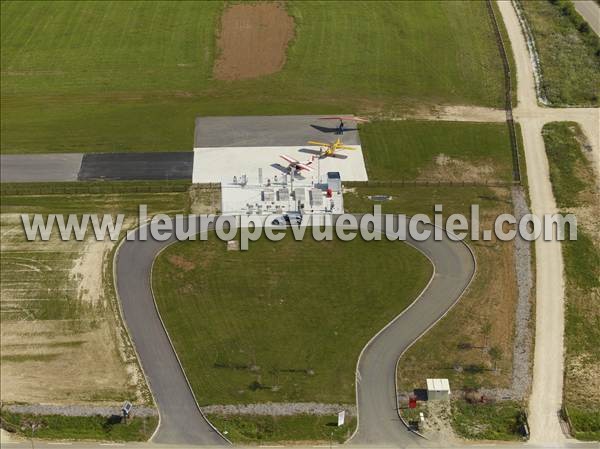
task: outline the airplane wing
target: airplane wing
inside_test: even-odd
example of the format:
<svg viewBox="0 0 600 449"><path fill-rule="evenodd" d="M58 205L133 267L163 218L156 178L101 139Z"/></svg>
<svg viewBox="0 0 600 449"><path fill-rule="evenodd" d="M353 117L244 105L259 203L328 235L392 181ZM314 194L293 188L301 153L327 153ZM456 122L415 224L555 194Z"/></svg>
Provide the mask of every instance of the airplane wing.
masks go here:
<svg viewBox="0 0 600 449"><path fill-rule="evenodd" d="M330 143L326 143L314 141L308 141L309 144L321 146L328 147L332 145Z"/></svg>
<svg viewBox="0 0 600 449"><path fill-rule="evenodd" d="M297 168L309 171L312 171L313 169L313 168L305 164L299 163L295 165Z"/></svg>
<svg viewBox="0 0 600 449"><path fill-rule="evenodd" d="M299 161L298 161L289 156L281 154L280 157L285 160L291 164L299 165L298 164Z"/></svg>
<svg viewBox="0 0 600 449"><path fill-rule="evenodd" d="M338 146L337 149L350 150L357 150L357 148L345 146Z"/></svg>
<svg viewBox="0 0 600 449"><path fill-rule="evenodd" d="M368 122L369 120L364 118L353 116L322 116L324 117L319 117L319 119L326 120L341 120L359 122Z"/></svg>

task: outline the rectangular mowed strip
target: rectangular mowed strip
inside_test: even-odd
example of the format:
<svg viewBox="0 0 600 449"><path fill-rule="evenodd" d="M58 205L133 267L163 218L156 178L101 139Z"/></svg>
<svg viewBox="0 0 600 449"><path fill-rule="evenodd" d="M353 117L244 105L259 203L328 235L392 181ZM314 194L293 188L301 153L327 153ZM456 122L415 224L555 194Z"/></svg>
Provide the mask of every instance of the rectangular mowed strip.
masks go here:
<svg viewBox="0 0 600 449"><path fill-rule="evenodd" d="M1 151L6 152L76 152L183 151L190 147L196 115L260 115L352 112L359 113L391 113L449 104L501 107L503 95L502 65L484 1L381 2L288 2L285 8L294 21L294 36L287 47L285 63L279 72L251 79L224 82L213 78L218 33L223 4L215 2L80 2L73 4L54 2L3 2L1 18L2 37L1 50Z"/></svg>

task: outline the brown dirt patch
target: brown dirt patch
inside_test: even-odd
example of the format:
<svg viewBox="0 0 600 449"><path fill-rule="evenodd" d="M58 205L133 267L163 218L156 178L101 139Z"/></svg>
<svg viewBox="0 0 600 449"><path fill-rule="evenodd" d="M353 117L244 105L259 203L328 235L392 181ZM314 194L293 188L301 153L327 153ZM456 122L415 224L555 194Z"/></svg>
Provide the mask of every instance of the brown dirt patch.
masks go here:
<svg viewBox="0 0 600 449"><path fill-rule="evenodd" d="M214 70L214 77L221 80L237 80L254 78L274 73L281 70L285 62L286 52L289 41L294 37L294 20L287 13L283 5L279 3L263 2L259 3L231 5L224 10L221 20L221 27L218 39L219 56L215 63Z"/></svg>
<svg viewBox="0 0 600 449"><path fill-rule="evenodd" d="M193 270L196 266L193 262L188 260L181 256L173 255L174 256L169 256L168 261L173 265L185 271L189 271Z"/></svg>
<svg viewBox="0 0 600 449"><path fill-rule="evenodd" d="M482 163L473 164L467 161L452 158L442 153L435 157L434 163L430 165L425 169L421 170L420 175L416 178L419 180L454 182L484 182L496 180L495 171L492 166Z"/></svg>
<svg viewBox="0 0 600 449"><path fill-rule="evenodd" d="M114 339L113 325L104 320L93 322L78 321L77 331L72 330L76 323L70 321L36 321L2 321L1 333L3 361L0 365L2 402L52 403L57 404L100 403L120 404L123 397L136 396L136 388L127 372L123 362L111 343Z"/></svg>

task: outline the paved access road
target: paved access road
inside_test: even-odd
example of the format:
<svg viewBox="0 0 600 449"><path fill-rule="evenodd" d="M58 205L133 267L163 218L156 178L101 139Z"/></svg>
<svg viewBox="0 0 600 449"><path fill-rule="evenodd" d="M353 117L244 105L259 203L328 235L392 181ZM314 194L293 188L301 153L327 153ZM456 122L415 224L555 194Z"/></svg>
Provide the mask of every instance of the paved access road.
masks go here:
<svg viewBox="0 0 600 449"><path fill-rule="evenodd" d="M154 259L163 248L175 242L174 238L163 243L150 238L144 242L138 239L140 231L148 226L144 225L136 233L136 240L129 241L124 240L116 252L114 265L115 277L115 285L121 305L122 315L133 342L145 375L159 411L159 426L152 439L152 442L174 444L199 445L224 445L228 442L206 421L199 408L162 323L155 304L151 284L151 275Z"/></svg>
<svg viewBox="0 0 600 449"><path fill-rule="evenodd" d="M600 5L593 0L574 0L574 5L579 14L585 19L596 34L600 35Z"/></svg>
<svg viewBox="0 0 600 449"><path fill-rule="evenodd" d="M442 240L436 241L431 238L424 241L416 241L408 236L407 243L419 250L430 260L434 267L434 272L428 285L416 300L368 343L360 357L356 373L357 391L358 425L356 434L351 438L350 443L361 445L390 445L395 446L424 445L425 441L408 431L400 420L397 408L396 383L396 369L399 358L413 343L449 311L460 298L474 276L476 267L474 255L465 243L451 240L444 230ZM385 225L379 228L385 235Z"/></svg>
<svg viewBox="0 0 600 449"><path fill-rule="evenodd" d="M110 443L88 442L52 442L36 440L34 446L38 449L109 449L113 448L120 449L168 449L197 448L208 449L212 446L202 446L167 444L158 444L149 442L135 443ZM462 446L472 449L548 449L548 446L530 444L526 445L517 442L481 443L471 443L465 442ZM31 449L32 447L30 440L20 439L9 442L2 441L2 449ZM590 443L573 442L565 444L564 448L569 449L597 449L597 443ZM246 446L240 445L235 448L243 448L252 449L274 447L284 447L265 444L260 446L252 445ZM309 445L311 446L294 445L289 447L296 449L303 449L326 448L330 445L320 446ZM445 444L434 444L427 447L434 449L446 449L457 446ZM374 449L373 446L364 445L362 446L354 446L353 449ZM414 445L402 446L407 449L420 447ZM333 447L340 447L334 443Z"/></svg>
<svg viewBox="0 0 600 449"><path fill-rule="evenodd" d="M435 274L419 298L370 342L361 356L357 369L357 398L359 418L358 431L351 440L355 444L413 445L422 442L402 425L397 412L395 379L397 362L400 355L454 305L468 285L475 272L475 263L471 251L464 243L451 241L445 234L442 241L429 240L421 242L409 239L408 243L424 253L434 264ZM124 318L160 413L160 425L152 441L163 443L179 443L217 445L227 443L207 422L200 411L158 314L151 289L151 274L153 261L162 249L175 242L174 238L161 242L150 238L145 241L135 240L123 242L115 256L116 285Z"/></svg>

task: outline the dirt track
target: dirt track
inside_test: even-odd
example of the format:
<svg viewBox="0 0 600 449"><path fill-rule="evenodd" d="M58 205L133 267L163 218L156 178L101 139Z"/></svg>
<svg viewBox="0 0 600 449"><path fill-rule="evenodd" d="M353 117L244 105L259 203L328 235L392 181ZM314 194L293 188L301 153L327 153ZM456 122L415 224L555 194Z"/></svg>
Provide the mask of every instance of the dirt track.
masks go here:
<svg viewBox="0 0 600 449"><path fill-rule="evenodd" d="M219 56L215 63L214 72L215 78L222 80L238 80L258 77L279 71L284 66L287 46L294 34L294 20L287 13L282 4L266 2L253 4L237 4L227 7L223 13L221 20L221 27L218 40Z"/></svg>
<svg viewBox="0 0 600 449"><path fill-rule="evenodd" d="M532 391L529 404L530 441L534 443L556 443L565 440L558 416L562 401L563 375L564 294L563 263L560 242L537 240L536 245L536 332ZM599 161L599 128L600 110L591 108L559 109L540 107L537 101L532 63L516 13L510 1L498 1L499 6L510 38L515 59L518 83L518 105L513 114L521 125L532 209L533 213L539 215L557 212L549 176L549 168L541 132L544 124L553 121L578 121L592 145L596 168Z"/></svg>

